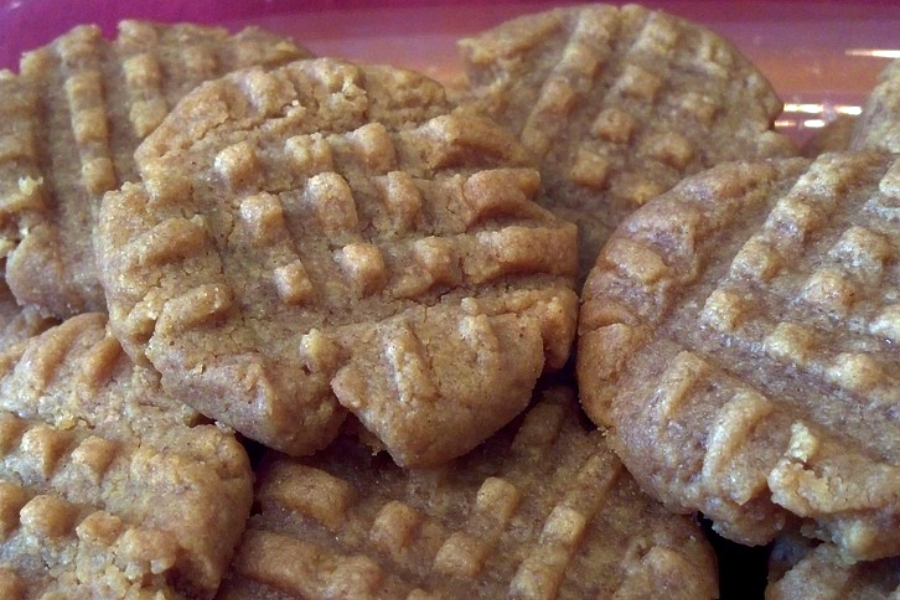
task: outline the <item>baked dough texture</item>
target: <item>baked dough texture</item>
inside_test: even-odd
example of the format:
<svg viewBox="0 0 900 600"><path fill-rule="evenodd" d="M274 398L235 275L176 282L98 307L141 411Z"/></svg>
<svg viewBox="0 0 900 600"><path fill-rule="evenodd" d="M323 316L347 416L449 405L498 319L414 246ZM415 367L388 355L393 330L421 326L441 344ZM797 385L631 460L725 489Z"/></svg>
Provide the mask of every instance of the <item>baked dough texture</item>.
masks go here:
<svg viewBox="0 0 900 600"><path fill-rule="evenodd" d="M134 364L107 330L105 314L82 314L0 353L0 565L0 596L5 600L38 598L103 599L199 599L213 596L230 561L250 510L253 478L247 454L232 432L207 422L198 413L160 390L158 374Z"/></svg>
<svg viewBox="0 0 900 600"><path fill-rule="evenodd" d="M252 598L321 600L337 597L389 600L451 598L527 598L537 600L588 598L700 600L718 597L715 558L698 525L688 517L672 515L642 492L606 444L602 431L584 426L573 391L557 387L540 393L533 407L472 453L434 469L401 470L385 456L376 456L355 441L344 438L322 453L302 460L272 453L258 470L257 513L251 519L236 558L216 600L243 600Z"/></svg>
<svg viewBox="0 0 900 600"><path fill-rule="evenodd" d="M900 252L900 163L893 154L874 152L824 154L812 162L802 159L727 164L688 179L629 217L608 242L584 288L577 359L580 395L593 420L612 427L611 443L636 478L655 496L677 510L701 510L722 534L742 543L765 544L791 519L800 518L808 535L834 543L848 562L900 554L900 432L896 344L900 330L900 272L896 258Z"/></svg>
<svg viewBox="0 0 900 600"><path fill-rule="evenodd" d="M276 66L311 54L287 39L252 27L231 36L225 29L188 24L167 25L132 20L120 22L115 40L105 39L96 25L78 26L47 45L23 54L19 76L0 72L0 243L0 258L5 258L5 278L19 304L36 306L45 317L65 318L88 311L107 310L93 255L93 234L103 194L137 178L133 155L138 144L158 125L176 102L199 83L251 65Z"/></svg>
<svg viewBox="0 0 900 600"><path fill-rule="evenodd" d="M592 265L605 241L623 218L688 175L729 160L795 155L796 151L789 139L773 130L773 124L783 105L766 79L731 43L704 27L669 14L635 5L594 4L556 9L517 18L459 43L468 81L467 91L459 95L462 104L509 127L536 159L549 192L541 199L548 208L579 225L582 280Z"/></svg>
<svg viewBox="0 0 900 600"><path fill-rule="evenodd" d="M201 86L185 98L135 153L142 181L106 195L99 220L97 252L114 332L134 359L161 371L163 387L206 414L271 447L298 456L326 447L351 412L404 467L434 465L470 450L525 408L539 374L565 365L574 335L578 299L573 290L578 258L575 227L553 216L534 201L542 193L541 178L514 137L490 119L454 112L441 85L419 74L386 66L360 66L332 59L298 61L269 72L253 68Z"/></svg>

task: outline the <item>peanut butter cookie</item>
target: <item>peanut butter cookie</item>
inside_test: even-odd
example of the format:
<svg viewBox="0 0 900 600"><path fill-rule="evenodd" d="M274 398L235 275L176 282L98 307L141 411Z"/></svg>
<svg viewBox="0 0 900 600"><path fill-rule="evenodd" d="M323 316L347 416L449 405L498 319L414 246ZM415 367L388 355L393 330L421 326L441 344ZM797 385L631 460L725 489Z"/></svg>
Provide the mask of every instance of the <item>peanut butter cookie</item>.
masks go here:
<svg viewBox="0 0 900 600"><path fill-rule="evenodd" d="M685 516L672 515L641 492L607 445L600 430L584 428L573 393L553 388L522 417L467 455L439 468L405 471L352 440L342 439L321 454L302 460L271 454L260 468L256 498L260 513L254 515L217 600L258 598L320 600L337 597L392 600L446 598L509 599L615 598L619 600L660 597L676 600L699 600L717 597L715 558L698 525Z"/></svg>
<svg viewBox="0 0 900 600"><path fill-rule="evenodd" d="M249 70L201 86L183 100L135 153L143 181L105 196L98 229L98 256L114 331L131 355L161 371L163 386L203 412L276 449L299 456L320 449L334 438L349 409L404 467L436 464L468 451L524 409L539 374L567 362L578 306L573 284L577 266L576 229L537 205L541 180L512 134L488 119L453 112L440 84L410 71L321 59L296 62L273 71Z"/></svg>
<svg viewBox="0 0 900 600"><path fill-rule="evenodd" d="M850 143L851 149L880 149L900 153L900 59L891 61L881 73L875 86L865 101L862 111L854 126Z"/></svg>
<svg viewBox="0 0 900 600"><path fill-rule="evenodd" d="M622 218L687 175L723 161L795 154L790 142L771 128L783 105L761 73L728 42L706 28L665 13L633 5L621 7L597 4L557 9L517 18L460 43L471 90L461 103L493 117L514 131L538 162L548 191L541 199L548 208L579 225L582 278L586 275L606 239Z"/></svg>
<svg viewBox="0 0 900 600"><path fill-rule="evenodd" d="M0 597L9 600L40 598L110 599L209 598L215 593L244 527L252 499L252 476L247 455L231 432L203 421L199 414L164 393L153 370L135 366L107 330L104 314L83 314L0 353Z"/></svg>
<svg viewBox="0 0 900 600"><path fill-rule="evenodd" d="M577 365L582 400L593 420L612 426L611 442L633 474L651 493L674 508L700 510L713 520L717 530L737 541L754 544L767 543L794 514L809 534L834 543L847 560L873 559L900 553L900 382L895 375L900 365L895 346L900 336L900 162L887 152L824 154L812 162L802 159L725 165L688 179L629 217L609 241L584 287Z"/></svg>
<svg viewBox="0 0 900 600"><path fill-rule="evenodd" d="M138 177L132 156L139 143L157 126L175 102L201 82L250 65L275 66L310 54L286 39L250 27L231 37L226 30L187 24L163 25L137 21L122 21L115 41L105 40L96 26L79 26L46 46L24 54L19 75L0 74L0 204L0 258L6 258L6 280L20 304L37 306L44 315L62 318L90 310L103 311L106 306L93 255L92 238L102 194Z"/></svg>

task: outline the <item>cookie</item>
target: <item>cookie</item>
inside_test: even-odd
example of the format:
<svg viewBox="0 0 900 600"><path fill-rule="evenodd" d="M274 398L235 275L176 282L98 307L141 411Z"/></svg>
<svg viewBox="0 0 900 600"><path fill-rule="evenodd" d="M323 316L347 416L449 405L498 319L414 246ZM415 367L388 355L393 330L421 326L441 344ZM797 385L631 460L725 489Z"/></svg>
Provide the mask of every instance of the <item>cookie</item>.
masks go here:
<svg viewBox="0 0 900 600"><path fill-rule="evenodd" d="M634 5L619 7L597 4L551 10L515 19L460 43L471 93L461 103L491 116L514 131L539 162L547 192L544 205L579 225L582 277L588 272L607 237L627 214L687 176L722 161L795 154L791 142L771 129L783 105L761 73L728 42L704 27L661 12Z"/></svg>
<svg viewBox="0 0 900 600"><path fill-rule="evenodd" d="M311 458L297 459L275 454L266 457L258 474L256 497L258 513L252 516L233 565L216 600L259 598L315 600L334 597L391 599L462 598L611 598L624 599L658 597L695 600L718 597L714 556L698 525L685 516L674 516L644 495L608 448L600 431L584 427L573 392L558 387L546 392L527 413L470 454L438 468L404 471L383 455L376 456L356 442L342 437L334 446Z"/></svg>
<svg viewBox="0 0 900 600"><path fill-rule="evenodd" d="M42 317L34 306L23 307L19 306L5 282L0 281L0 351L4 350L10 346L34 336L57 324L55 320Z"/></svg>
<svg viewBox="0 0 900 600"><path fill-rule="evenodd" d="M0 354L0 598L15 600L30 598L210 598L215 592L244 528L252 500L252 475L246 453L231 432L206 422L199 414L162 392L155 372L135 366L107 330L105 314L82 314Z"/></svg>
<svg viewBox="0 0 900 600"><path fill-rule="evenodd" d="M860 115L853 130L850 145L851 149L880 149L895 152L900 152L900 103L900 60L892 60L881 73L875 86L865 101Z"/></svg>
<svg viewBox="0 0 900 600"><path fill-rule="evenodd" d="M727 538L749 544L764 544L779 532L792 514L817 538L834 542L847 560L871 559L900 553L900 384L893 374L900 366L895 346L900 330L900 228L900 162L885 152L826 154L812 162L802 159L727 164L688 179L626 219L603 250L584 288L576 366L582 401L593 420L612 426L611 442L627 466L650 493L678 510L701 510Z"/></svg>
<svg viewBox="0 0 900 600"><path fill-rule="evenodd" d="M887 600L896 598L900 592L900 559L892 558L871 562L849 564L843 560L840 552L832 544L821 544L813 549L782 577L770 581L766 594L766 600L805 600L811 598L826 600Z"/></svg>
<svg viewBox="0 0 900 600"><path fill-rule="evenodd" d="M140 142L156 127L175 102L200 83L233 70L257 64L272 66L310 55L288 40L251 27L231 37L226 30L187 24L165 25L136 21L122 21L115 41L105 40L96 26L79 26L48 45L23 55L19 76L7 73L0 77L0 204L3 208L0 224L0 258L6 257L6 280L20 304L38 306L44 315L62 318L87 311L103 311L106 307L92 251L92 236L102 194L138 177L132 154Z"/></svg>
<svg viewBox="0 0 900 600"><path fill-rule="evenodd" d="M857 117L852 115L840 114L819 130L804 143L801 149L801 155L812 159L824 153L845 151L849 149L853 133L857 123Z"/></svg>
<svg viewBox="0 0 900 600"><path fill-rule="evenodd" d="M439 84L416 73L383 66L359 66L331 59L300 61L270 72L251 70L204 85L185 98L135 153L143 181L105 196L98 231L98 256L114 331L132 357L161 371L165 388L200 411L269 446L296 456L310 453L330 443L350 410L403 466L435 465L468 451L524 409L539 374L567 362L578 308L573 283L577 266L576 229L534 203L541 181L512 135L490 120L454 113Z"/></svg>

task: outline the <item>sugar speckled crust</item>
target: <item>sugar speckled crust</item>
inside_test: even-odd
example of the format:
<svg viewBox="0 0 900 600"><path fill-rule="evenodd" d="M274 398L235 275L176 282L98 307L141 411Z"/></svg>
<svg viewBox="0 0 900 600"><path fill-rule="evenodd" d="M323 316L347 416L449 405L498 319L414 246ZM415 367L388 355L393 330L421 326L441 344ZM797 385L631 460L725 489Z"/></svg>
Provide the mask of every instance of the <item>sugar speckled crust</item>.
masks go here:
<svg viewBox="0 0 900 600"><path fill-rule="evenodd" d="M331 59L300 61L268 73L255 69L203 85L185 98L135 154L143 180L105 197L98 232L98 259L107 292L112 326L130 355L162 372L164 386L203 412L272 447L297 456L314 452L334 438L349 409L380 439L398 462L406 466L437 464L469 450L519 413L527 404L539 373L566 363L574 333L578 302L573 287L577 266L576 229L535 204L541 181L513 136L489 119L454 113L440 85L416 73L383 66L358 66Z"/></svg>
<svg viewBox="0 0 900 600"><path fill-rule="evenodd" d="M0 562L0 597L9 600L56 597L78 599L209 599L215 592L244 527L252 499L252 475L246 453L231 432L203 421L197 412L172 399L160 389L158 377L152 370L135 366L106 328L106 315L85 313L0 353Z"/></svg>
<svg viewBox="0 0 900 600"><path fill-rule="evenodd" d="M542 201L560 215L579 224L582 277L586 275L606 239L624 216L690 174L727 160L793 155L796 151L788 140L771 129L782 104L760 72L727 41L704 27L661 12L634 5L620 7L596 4L552 10L518 18L460 43L471 89L460 102L491 116L512 129L535 156L549 191Z"/></svg>
<svg viewBox="0 0 900 600"><path fill-rule="evenodd" d="M771 539L796 514L809 534L835 543L847 560L871 559L900 553L900 402L896 342L900 333L900 228L900 162L887 152L824 154L813 162L801 159L723 165L689 179L629 217L608 242L585 286L579 328L577 367L581 399L594 421L612 426L611 441L627 466L651 493L675 508L703 511L722 534L743 543L762 544Z"/></svg>
<svg viewBox="0 0 900 600"><path fill-rule="evenodd" d="M894 152L900 152L900 59L891 61L879 76L877 83L865 101L862 111L855 124L850 142L850 148L857 150L878 149Z"/></svg>
<svg viewBox="0 0 900 600"><path fill-rule="evenodd" d="M770 579L766 592L765 600L806 600L813 598L820 600L894 600L900 593L900 559L895 557L876 561L851 564L845 561L839 550L830 544L822 544L808 550L806 555L781 577Z"/></svg>
<svg viewBox="0 0 900 600"><path fill-rule="evenodd" d="M254 515L217 600L363 598L389 600L452 598L549 600L567 598L589 598L699 600L718 597L715 558L698 525L688 517L673 515L643 494L607 446L601 431L585 429L573 392L559 388L548 390L524 415L470 454L438 468L406 471L345 437L319 455L302 460L271 454L259 470L256 498L259 512Z"/></svg>
<svg viewBox="0 0 900 600"><path fill-rule="evenodd" d="M96 26L78 26L46 46L24 54L19 75L0 76L0 238L0 257L6 258L6 279L20 304L37 306L44 315L62 318L90 310L105 311L104 294L98 279L91 240L102 195L137 177L133 154L137 146L158 124L179 99L199 83L237 69L257 65L273 66L311 55L288 40L252 27L232 36L224 29L187 24L165 25L139 21L121 21L115 41L106 40Z"/></svg>

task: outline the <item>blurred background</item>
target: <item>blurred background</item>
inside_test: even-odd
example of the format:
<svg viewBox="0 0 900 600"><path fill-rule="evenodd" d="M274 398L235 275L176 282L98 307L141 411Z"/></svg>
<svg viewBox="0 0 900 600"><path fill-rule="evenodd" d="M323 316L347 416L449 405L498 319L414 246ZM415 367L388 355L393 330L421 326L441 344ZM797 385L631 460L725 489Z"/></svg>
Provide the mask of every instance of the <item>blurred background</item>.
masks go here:
<svg viewBox="0 0 900 600"><path fill-rule="evenodd" d="M110 0L0 0L0 68L16 70L21 52L46 43L78 23L96 23L113 36L118 20L131 18L220 24L234 30L253 23L292 37L318 54L375 62L385 62L413 68L447 82L458 75L455 42L459 38L482 30L514 16L567 3L546 1L402 0L365 1L361 0L228 0L157 0L134 2ZM767 76L786 103L785 111L777 126L801 141L840 114L856 115L861 102L889 58L900 56L900 3L885 0L799 1L662 0L643 3L703 23L733 41Z"/></svg>

